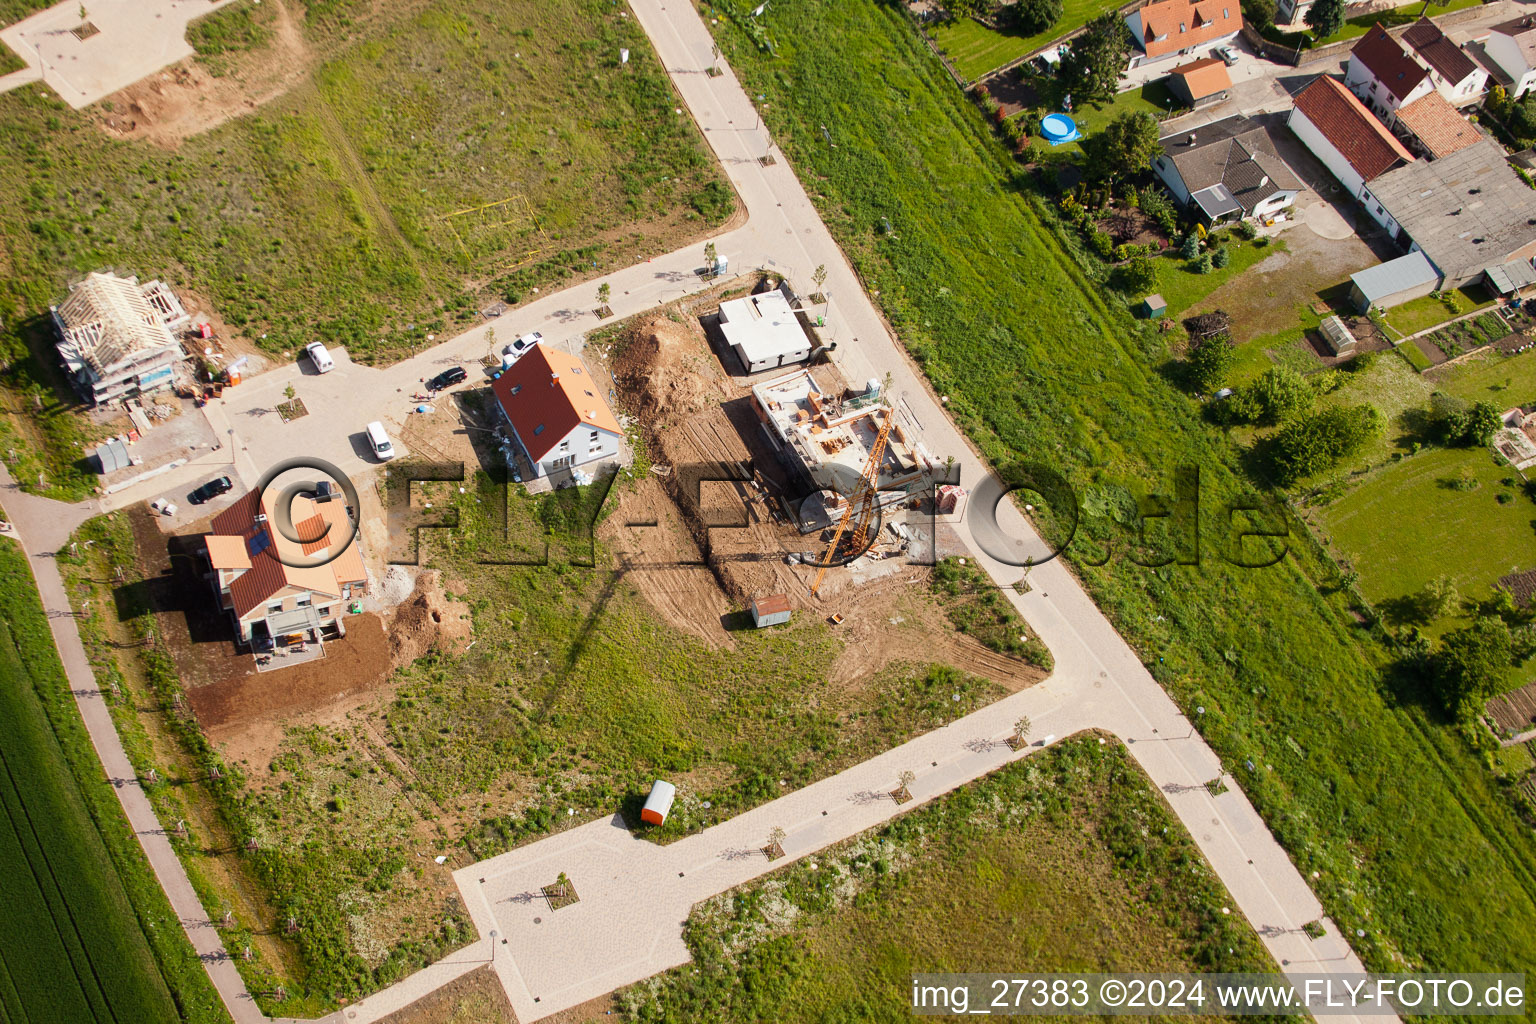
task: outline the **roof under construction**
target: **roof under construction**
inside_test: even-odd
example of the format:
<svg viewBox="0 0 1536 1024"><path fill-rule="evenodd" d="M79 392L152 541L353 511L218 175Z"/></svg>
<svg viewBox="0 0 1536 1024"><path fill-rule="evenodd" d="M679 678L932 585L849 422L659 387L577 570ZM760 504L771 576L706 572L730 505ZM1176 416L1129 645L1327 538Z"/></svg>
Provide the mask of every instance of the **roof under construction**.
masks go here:
<svg viewBox="0 0 1536 1024"><path fill-rule="evenodd" d="M759 410L775 440L797 455L799 462L817 485L826 484L834 471L839 482L855 480L861 475L883 421L895 411L872 391L846 400L826 395L808 370L800 370L753 387L753 394ZM878 470L881 489L899 488L914 482L935 465L934 459L899 420L894 425Z"/></svg>
<svg viewBox="0 0 1536 1024"><path fill-rule="evenodd" d="M134 360L136 356L179 346L169 327L188 318L167 287L157 281L141 287L136 278L94 271L75 287L55 311L63 336L58 348L72 370L87 366L97 378L108 376L114 368Z"/></svg>

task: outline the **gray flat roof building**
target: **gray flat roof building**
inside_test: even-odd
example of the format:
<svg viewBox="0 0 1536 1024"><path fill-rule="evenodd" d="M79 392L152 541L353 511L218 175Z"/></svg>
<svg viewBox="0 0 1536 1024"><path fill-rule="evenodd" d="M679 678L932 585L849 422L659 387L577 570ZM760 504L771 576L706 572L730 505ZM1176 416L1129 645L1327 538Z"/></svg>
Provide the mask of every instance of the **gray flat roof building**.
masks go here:
<svg viewBox="0 0 1536 1024"><path fill-rule="evenodd" d="M1444 276L1446 288L1471 282L1486 269L1536 254L1536 191L1525 185L1509 166L1501 148L1485 136L1470 146L1436 160L1419 160L1385 173L1370 183L1370 190L1400 228Z"/></svg>
<svg viewBox="0 0 1536 1024"><path fill-rule="evenodd" d="M1439 286L1441 275L1423 252L1418 250L1351 275L1351 295L1357 310L1363 313L1373 306L1390 307L1412 298L1427 294Z"/></svg>

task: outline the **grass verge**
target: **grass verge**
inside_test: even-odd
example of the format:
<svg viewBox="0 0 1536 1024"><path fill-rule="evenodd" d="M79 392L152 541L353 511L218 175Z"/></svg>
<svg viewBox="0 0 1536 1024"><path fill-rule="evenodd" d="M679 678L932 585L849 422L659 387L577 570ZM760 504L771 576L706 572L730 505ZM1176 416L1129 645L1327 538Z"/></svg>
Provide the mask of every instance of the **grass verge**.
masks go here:
<svg viewBox="0 0 1536 1024"><path fill-rule="evenodd" d="M1071 255L1042 220L1034 184L992 137L989 126L937 67L900 13L870 0L843 0L779 10L775 54L762 54L727 24L720 38L751 93L771 88L776 100L764 115L854 266L963 429L994 464L1041 461L1069 476L1084 511L1072 559L1092 595L1156 677L1184 707L1204 706L1203 732L1226 763L1243 766L1237 779L1320 896L1371 967L1498 965L1516 970L1536 942L1536 857L1528 832L1459 736L1388 674L1390 655L1354 620L1336 568L1298 530L1286 561L1264 570L1238 570L1209 549L1199 565L1146 568L1133 564L1137 495L1168 492L1175 466L1199 468L1202 508L1215 509L1252 491L1235 447L1201 421L1196 407L1169 383L1167 343L1104 295L1103 269ZM836 149L825 144L822 125L836 125Z"/></svg>
<svg viewBox="0 0 1536 1024"><path fill-rule="evenodd" d="M8 582L0 588L0 734L0 874L6 913L0 926L0 1007L7 1019L38 1021L147 1021L227 1022L229 1018L130 830L80 720L24 556L13 544L0 544L0 565Z"/></svg>

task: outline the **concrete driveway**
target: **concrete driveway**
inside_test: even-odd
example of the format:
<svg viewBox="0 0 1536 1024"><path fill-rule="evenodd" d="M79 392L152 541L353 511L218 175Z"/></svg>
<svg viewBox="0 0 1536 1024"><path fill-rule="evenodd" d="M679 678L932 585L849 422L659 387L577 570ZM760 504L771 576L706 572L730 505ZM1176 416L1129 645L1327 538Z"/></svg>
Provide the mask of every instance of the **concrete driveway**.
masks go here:
<svg viewBox="0 0 1536 1024"><path fill-rule="evenodd" d="M194 53L184 37L188 23L233 2L229 0L67 0L0 31L0 39L29 64L27 70L0 79L0 91L34 81L43 82L74 108L82 108ZM80 30L83 23L94 27L94 35Z"/></svg>

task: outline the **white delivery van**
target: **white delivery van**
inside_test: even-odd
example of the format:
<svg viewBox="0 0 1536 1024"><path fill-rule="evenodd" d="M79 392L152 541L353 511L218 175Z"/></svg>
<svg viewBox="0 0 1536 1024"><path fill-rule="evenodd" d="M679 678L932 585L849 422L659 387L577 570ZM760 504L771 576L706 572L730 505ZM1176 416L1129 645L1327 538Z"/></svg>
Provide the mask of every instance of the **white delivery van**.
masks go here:
<svg viewBox="0 0 1536 1024"><path fill-rule="evenodd" d="M370 445L374 453L381 461L393 458L396 453L382 423L377 420L368 424L366 428L366 434Z"/></svg>
<svg viewBox="0 0 1536 1024"><path fill-rule="evenodd" d="M311 342L306 346L306 350L318 374L323 374L335 369L335 363L322 343L318 342Z"/></svg>

